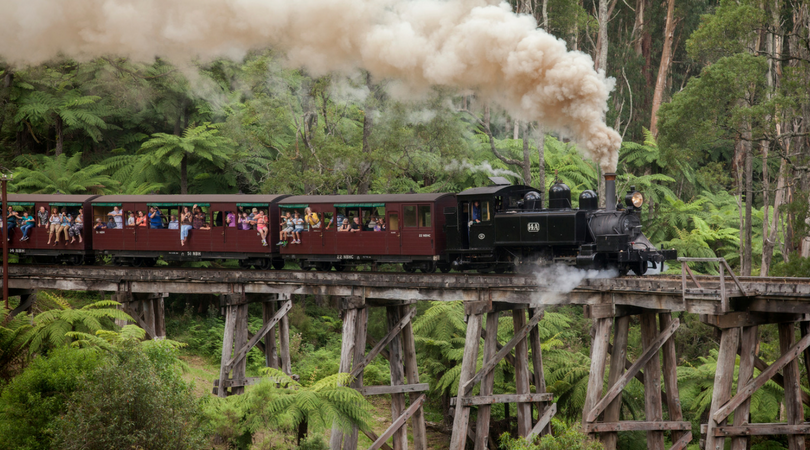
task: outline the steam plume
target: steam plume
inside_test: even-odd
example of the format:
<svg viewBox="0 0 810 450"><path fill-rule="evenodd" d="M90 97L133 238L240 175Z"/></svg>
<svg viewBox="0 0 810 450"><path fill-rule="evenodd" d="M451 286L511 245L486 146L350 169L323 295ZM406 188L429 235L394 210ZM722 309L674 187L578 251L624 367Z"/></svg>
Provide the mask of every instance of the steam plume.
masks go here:
<svg viewBox="0 0 810 450"><path fill-rule="evenodd" d="M534 274L537 280L538 286L542 287L539 292L532 295L532 306L536 307L560 304L564 299L562 294L566 294L572 291L585 279L614 278L619 275L618 271L614 269L601 270L585 269L562 265L553 265L538 270Z"/></svg>
<svg viewBox="0 0 810 450"><path fill-rule="evenodd" d="M537 28L533 17L513 13L508 4L484 0L169 0L0 0L0 56L15 64L38 64L61 54L81 60L106 55L119 55L146 62L157 56L176 61L222 57L239 58L251 49L271 46L286 53L290 63L306 67L315 74L364 68L377 78L394 78L416 93L432 85L446 85L475 90L482 100L499 104L517 119L539 121L543 127L572 135L583 149L608 172L615 172L621 136L602 121L613 82L594 70L592 59L584 53L566 51L565 43Z"/></svg>

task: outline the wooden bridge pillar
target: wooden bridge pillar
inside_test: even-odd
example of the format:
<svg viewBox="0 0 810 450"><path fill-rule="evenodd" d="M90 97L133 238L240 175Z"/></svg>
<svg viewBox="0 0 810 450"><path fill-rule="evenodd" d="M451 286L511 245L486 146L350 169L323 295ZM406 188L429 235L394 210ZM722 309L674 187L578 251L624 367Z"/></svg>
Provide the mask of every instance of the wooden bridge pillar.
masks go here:
<svg viewBox="0 0 810 450"><path fill-rule="evenodd" d="M269 367L279 368L291 376L289 345L289 324L287 314L292 307L292 301L284 294L272 295L263 302L263 325L255 335L248 331L248 309L250 301L245 294L224 295L225 326L219 379L214 381L213 393L221 397L244 393L245 386L258 382L260 378L246 378L246 368L247 354L254 346L258 346L264 351L267 365ZM279 328L279 344L278 352L275 345L275 330ZM264 338L265 344L260 343Z"/></svg>
<svg viewBox="0 0 810 450"><path fill-rule="evenodd" d="M702 315L701 320L720 329L721 339L708 424L701 426L701 432L706 434L706 449L723 449L726 438L731 438L732 450L750 449L749 437L757 435L787 435L790 450L805 449L805 435L810 434L810 425L804 421L803 404L810 406L810 396L801 390L800 361L810 370L810 314L747 312L731 312L721 315ZM784 388L784 402L786 423L750 423L750 399L755 392L766 384L770 379ZM759 325L777 323L781 356L770 366L758 357ZM740 355L738 380L736 394L732 392L737 353ZM801 339L795 340L795 323L799 324ZM759 377L753 378L754 367L760 371ZM729 425L728 420L733 413L733 424Z"/></svg>
<svg viewBox="0 0 810 450"><path fill-rule="evenodd" d="M112 295L112 299L120 303L122 309L136 321L137 325L144 329L149 339L164 339L166 335L165 326L164 299L164 294L160 293L143 293L117 292ZM117 321L116 324L123 326L124 324Z"/></svg>
<svg viewBox="0 0 810 450"><path fill-rule="evenodd" d="M679 326L679 321L671 318L671 312L629 307L621 307L611 304L586 306L586 315L594 320L590 373L583 414L583 428L587 432L598 436L608 450L615 450L619 431L647 431L647 448L664 450L664 431L672 431L672 450L685 448L691 440L691 423L683 421L677 385L676 360L674 343L671 338ZM620 421L622 391L632 378L641 376L645 388L645 421ZM642 353L636 362L631 364L626 358L630 315L640 315ZM607 392L602 396L604 375L609 354L610 360ZM664 422L662 405L664 398L668 407L669 420ZM665 392L661 390L662 369L659 350L663 357L663 377ZM613 346L609 345L612 326L614 330Z"/></svg>
<svg viewBox="0 0 810 450"><path fill-rule="evenodd" d="M465 450L469 434L473 438L475 450L482 450L495 445L494 440L489 434L490 428L491 405L503 403L517 403L517 426L519 435L528 438L548 432L551 419L556 412L556 404L552 403L552 394L546 393L542 363L542 353L537 325L544 315L541 309L529 309L530 319L526 320L526 305L504 304L493 305L490 301L465 302L465 312L468 318L466 339L457 397L451 400L451 405L455 405L454 421L450 446L450 450ZM494 395L494 368L503 358L508 358L513 348L515 352L514 361L516 385L516 393ZM500 311L510 311L514 325L514 337L502 347L496 338ZM484 334L483 365L480 371L476 372L479 346L482 333ZM477 407L476 429L470 430L470 417L473 407ZM529 372L529 344L532 348L532 363L534 375ZM477 383L482 383L478 395L471 395ZM532 404L538 412L537 423L532 417ZM486 329L481 329L486 314ZM532 380L535 386L535 392L531 393Z"/></svg>
<svg viewBox="0 0 810 450"><path fill-rule="evenodd" d="M423 405L426 399L424 392L428 390L428 384L419 382L414 339L411 322L417 312L415 306L397 301L368 303L361 297L347 297L342 300L343 318L343 329L341 353L340 372L352 374L351 386L364 395L390 394L392 398L392 425L379 436L370 430L362 430L373 443L369 449L406 450L408 445L406 422L410 419L413 432L413 442L415 450L427 450L426 432ZM363 386L363 370L380 353L388 358L391 375L391 384L387 386ZM387 324L387 334L366 353L368 310L374 306L386 308ZM330 441L331 450L356 450L359 430L355 427L352 432L345 435L337 428L333 428ZM392 447L385 442L393 438ZM383 351L388 346L388 353Z"/></svg>

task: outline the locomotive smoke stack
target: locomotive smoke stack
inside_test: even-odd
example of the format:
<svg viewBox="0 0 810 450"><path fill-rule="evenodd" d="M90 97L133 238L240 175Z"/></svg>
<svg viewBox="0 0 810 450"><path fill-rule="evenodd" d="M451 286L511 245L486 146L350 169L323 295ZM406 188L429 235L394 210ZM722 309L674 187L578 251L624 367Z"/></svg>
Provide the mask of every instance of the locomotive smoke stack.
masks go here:
<svg viewBox="0 0 810 450"><path fill-rule="evenodd" d="M605 183L605 191L606 211L615 211L616 207L616 194L615 181L616 173L604 173Z"/></svg>

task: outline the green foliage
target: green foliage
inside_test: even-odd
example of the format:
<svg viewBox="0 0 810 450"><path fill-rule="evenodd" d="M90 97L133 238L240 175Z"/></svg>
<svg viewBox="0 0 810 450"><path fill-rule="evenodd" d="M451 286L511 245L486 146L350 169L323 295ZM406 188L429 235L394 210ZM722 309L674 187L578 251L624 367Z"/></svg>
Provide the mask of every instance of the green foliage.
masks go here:
<svg viewBox="0 0 810 450"><path fill-rule="evenodd" d="M26 370L14 378L10 384L4 388L0 397L0 448L27 450L58 448L52 445L58 427L57 420L66 411L68 400L74 391L82 388L84 383L83 376L92 371L103 362L99 354L87 351L61 347L44 356L37 357Z"/></svg>
<svg viewBox="0 0 810 450"><path fill-rule="evenodd" d="M770 275L773 276L800 277L806 277L810 276L810 258L803 258L795 254L790 256L789 261L787 262L782 261L776 264L771 268Z"/></svg>
<svg viewBox="0 0 810 450"><path fill-rule="evenodd" d="M329 447L322 437L317 435L309 435L304 439L303 439L298 447L298 450L328 450Z"/></svg>
<svg viewBox="0 0 810 450"><path fill-rule="evenodd" d="M85 165L82 160L82 153L78 152L71 156L64 154L53 157L41 155L24 155L14 159L17 166L10 189L22 193L45 194L79 194L92 193L103 194L112 191L117 187L117 183L109 176L104 173L108 170L104 165L97 164Z"/></svg>
<svg viewBox="0 0 810 450"><path fill-rule="evenodd" d="M604 447L599 441L591 439L585 434L577 424L569 425L553 418L552 423L553 433L542 437L535 437L534 441L530 442L523 438L513 438L507 433L500 436L499 441L500 449L505 450L595 450L604 449Z"/></svg>
<svg viewBox="0 0 810 450"><path fill-rule="evenodd" d="M83 379L81 385L72 396L65 412L57 422L54 441L57 448L74 449L139 448L146 450L151 449L201 449L206 446L204 429L200 427L202 419L202 408L189 387L179 376L179 372L166 363L172 358L172 347L167 344L154 348L127 348L118 352Z"/></svg>
<svg viewBox="0 0 810 450"><path fill-rule="evenodd" d="M10 310L3 308L0 308L0 380L8 380L23 368L29 354L24 344L24 337L25 333L30 327L29 319L28 315L24 312L10 319L9 318Z"/></svg>

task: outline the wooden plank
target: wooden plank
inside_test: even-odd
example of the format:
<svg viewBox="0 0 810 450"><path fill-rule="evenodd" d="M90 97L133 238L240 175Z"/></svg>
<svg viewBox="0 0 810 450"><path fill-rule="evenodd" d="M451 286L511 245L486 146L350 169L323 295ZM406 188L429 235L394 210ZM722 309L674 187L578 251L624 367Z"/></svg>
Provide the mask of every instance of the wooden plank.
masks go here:
<svg viewBox="0 0 810 450"><path fill-rule="evenodd" d="M472 396L462 398L462 406L481 406L508 403L531 402L549 402L553 401L553 394L549 393L530 393L526 394L504 394L481 396ZM450 405L455 407L457 398L450 398ZM478 409L480 415L481 408Z"/></svg>
<svg viewBox="0 0 810 450"><path fill-rule="evenodd" d="M506 363L514 367L515 362L514 357L515 356L510 353L505 354L504 359ZM503 345L498 342L496 338L496 351L500 351L503 349ZM481 339L486 339L487 334L485 329L482 329L481 335ZM497 311L495 312L499 312L501 311Z"/></svg>
<svg viewBox="0 0 810 450"><path fill-rule="evenodd" d="M691 431L687 431L675 442L673 444L670 450L684 450L692 440L692 435Z"/></svg>
<svg viewBox="0 0 810 450"><path fill-rule="evenodd" d="M543 315L543 311L538 311L526 325L519 329L515 327L515 332L513 337L495 356L492 361L485 364L470 380L463 384L459 383L464 396L468 395L474 386L483 379L484 376L496 366L498 362L502 359L521 341L527 336L531 328L535 326L541 319Z"/></svg>
<svg viewBox="0 0 810 450"><path fill-rule="evenodd" d="M408 419L413 415L415 411L421 408L426 399L425 394L421 394L419 398L408 407L399 417L394 420L392 424L367 450L376 450L382 447L389 437L393 436L397 431L402 429Z"/></svg>
<svg viewBox="0 0 810 450"><path fill-rule="evenodd" d="M281 364L281 370L288 375L292 375L291 367L290 342L290 328L289 315L285 313L282 317L280 322L279 337L280 348L279 349ZM291 301L290 296L279 295L280 299L286 298Z"/></svg>
<svg viewBox="0 0 810 450"><path fill-rule="evenodd" d="M769 365L760 358L755 356L755 368L763 372L769 368ZM777 373L773 376L772 380L781 387L784 388L784 380L781 374ZM805 405L810 406L810 395L802 391L802 401ZM807 354L808 350L805 350L805 354Z"/></svg>
<svg viewBox="0 0 810 450"><path fill-rule="evenodd" d="M400 321L399 307L395 306L387 306L386 311L389 333L393 334L389 344L389 352L390 356L389 363L391 385L396 386L405 384L401 339L398 332L393 332L397 327ZM394 421L403 414L406 409L405 395L401 394L391 394L391 405L392 421ZM407 450L408 443L407 436L407 428L399 427L393 432L393 446L394 450Z"/></svg>
<svg viewBox="0 0 810 450"><path fill-rule="evenodd" d="M810 315L806 314L788 313L768 313L745 311L737 311L719 315L701 315L701 321L718 328L727 328L748 327L756 325L769 324L776 324L786 322L798 322L806 320L810 320Z"/></svg>
<svg viewBox="0 0 810 450"><path fill-rule="evenodd" d="M557 412L557 403L552 403L549 407L545 409L544 413L540 416L538 421L529 433L526 438L530 442L545 429L548 427L552 418Z"/></svg>
<svg viewBox="0 0 810 450"><path fill-rule="evenodd" d="M593 326L594 333L593 333L591 357L591 363L585 400L583 410L583 420L584 424L595 421L599 414L591 414L594 408L600 404L598 402L602 392L604 379L604 373L607 356L607 349L609 341L611 325L612 320L609 318L595 320ZM593 415L592 419L589 417Z"/></svg>
<svg viewBox="0 0 810 450"><path fill-rule="evenodd" d="M470 315L468 319L467 326L464 351L461 370L459 377L459 390L457 396L457 402L467 394L462 387L474 376L477 361L482 321L482 315ZM450 444L450 450L465 450L467 438L467 430L469 423L470 408L461 406L457 406L455 409L454 419Z"/></svg>
<svg viewBox="0 0 810 450"><path fill-rule="evenodd" d="M712 416L720 409L721 405L726 404L731 396L731 393L736 356L740 333L738 328L736 328L722 330L714 383L713 392L705 444L705 450L722 450L724 446L724 439L715 437L713 430L717 425L724 425L724 420L727 415L718 421L712 420Z"/></svg>
<svg viewBox="0 0 810 450"><path fill-rule="evenodd" d="M793 358L783 369L783 374L785 385L784 393L785 397L784 403L788 425L801 425L804 421L804 413L800 397L801 383L798 359L798 354L797 358ZM784 323L778 325L778 331L780 342L780 350L787 353L794 344L795 340L795 331L793 323ZM793 435L788 435L789 450L805 450L805 440L803 436Z"/></svg>
<svg viewBox="0 0 810 450"><path fill-rule="evenodd" d="M387 385L359 387L355 389L364 396L394 394L399 394L419 392L423 392L429 390L429 383L419 383L417 384Z"/></svg>
<svg viewBox="0 0 810 450"><path fill-rule="evenodd" d="M279 368L279 363L276 346L276 330L272 328L265 337L265 343L264 347L265 361L266 366L277 369ZM270 321L275 314L276 304L275 302L262 302L263 318L263 325Z"/></svg>
<svg viewBox="0 0 810 450"><path fill-rule="evenodd" d="M252 339L245 344L237 351L232 359L228 361L227 366L230 367L244 359L247 353L251 349L269 332L273 329L278 322L288 313L292 306L292 301L287 301L281 305L281 307L271 319L266 323L262 327L253 337ZM247 313L247 305L244 305L245 309L245 316ZM246 316L244 320L248 320Z"/></svg>
<svg viewBox="0 0 810 450"><path fill-rule="evenodd" d="M529 335L529 340L531 347L531 351L533 375L533 380L536 393L546 393L546 388L542 356L542 343L539 332L538 325L531 328ZM534 405L538 413L538 417L542 417L547 407L544 402L537 402ZM539 312L540 308L533 308L528 311L532 316ZM543 435L550 432L550 426L542 430L539 434Z"/></svg>
<svg viewBox="0 0 810 450"><path fill-rule="evenodd" d="M738 375L738 394L740 388L746 385L753 379L754 367L754 361L756 356L758 337L758 326L752 326L743 328L740 349L740 359ZM734 412L734 426L742 426L749 423L750 403L750 398L744 401ZM749 442L747 438L743 437L733 437L731 444L731 450L747 450Z"/></svg>
<svg viewBox="0 0 810 450"><path fill-rule="evenodd" d="M803 361L805 369L808 379L808 383L810 383L810 349L803 351ZM801 336L802 338L810 334L810 321L802 321L799 323ZM803 403L807 403L807 399L808 395L801 389L802 399Z"/></svg>
<svg viewBox="0 0 810 450"><path fill-rule="evenodd" d="M373 442L377 441L379 438L379 436L371 430L362 430L365 435ZM393 450L387 443L383 443L380 448L382 450Z"/></svg>
<svg viewBox="0 0 810 450"><path fill-rule="evenodd" d="M242 349L246 348L248 329L248 304L242 304L237 307L237 311L236 330L234 336L234 348L236 354L236 349ZM240 359L229 361L233 368L233 374L232 378L236 380L243 380L246 376L246 358L243 357ZM239 395L244 393L244 386L235 386L231 388L231 395Z"/></svg>
<svg viewBox="0 0 810 450"><path fill-rule="evenodd" d="M668 339L661 348L663 368L663 378L665 390L665 397L670 421L683 421L683 417L677 381L677 358L674 339ZM661 331L663 331L669 327L672 321L672 312L658 313ZM671 435L672 441L678 441L684 433L679 431L674 431Z"/></svg>
<svg viewBox="0 0 810 450"><path fill-rule="evenodd" d="M482 404L477 413L476 429L476 434L474 440L474 450L486 450L489 439L491 411L489 404ZM484 341L483 356L482 362L485 364L495 357L497 344L497 335L499 316L499 312L488 312L486 318L486 336ZM479 396L491 396L494 391L494 378L495 374L493 370L484 377L481 385ZM466 402L471 398L469 397L464 397L462 400L462 406L472 406ZM453 403L451 398L451 407Z"/></svg>
<svg viewBox="0 0 810 450"><path fill-rule="evenodd" d="M416 314L416 308L411 308L407 315L402 318L396 326L389 330L385 337L376 343L376 344L360 363L354 366L351 373L353 377L356 377L381 351L387 345L400 333L407 323L409 323ZM390 353L388 359L390 361Z"/></svg>
<svg viewBox="0 0 810 450"><path fill-rule="evenodd" d="M158 294L153 298L154 316L154 320L155 332L156 334L155 339L166 339L165 318L165 314L164 299L162 294Z"/></svg>
<svg viewBox="0 0 810 450"><path fill-rule="evenodd" d="M626 385L636 372L652 358L657 355L659 349L674 333L679 328L679 319L674 319L671 325L666 331L661 333L642 354L636 362L622 375L617 383L609 389L605 396L596 404L590 412L586 412L585 422L595 422L599 415ZM605 321L610 319L601 319ZM645 379L647 378L645 372Z"/></svg>
<svg viewBox="0 0 810 450"><path fill-rule="evenodd" d="M236 319L237 319L236 308L235 306L227 306L223 339L223 344L221 356L221 364L219 380L219 385L224 386L226 381L228 378L229 371L226 370L226 363L230 358L232 353ZM227 396L227 389L222 388L217 393L218 397L223 398Z"/></svg>
<svg viewBox="0 0 810 450"><path fill-rule="evenodd" d="M714 436L720 437L741 436L760 436L783 435L805 435L810 434L810 423L804 422L805 423L792 425L783 423L759 423L749 424L742 426L719 426L714 428Z"/></svg>
<svg viewBox="0 0 810 450"><path fill-rule="evenodd" d="M783 368L798 357L802 352L810 346L810 335L804 337L797 343L791 346L783 355L756 378L750 382L731 399L715 412L711 416L718 424L729 416L738 406L766 383L775 373ZM785 378L785 385L789 381ZM734 352L736 356L736 347Z"/></svg>
<svg viewBox="0 0 810 450"><path fill-rule="evenodd" d="M602 433L624 431L656 431L660 432L667 431L686 431L691 430L691 422L683 421L618 421L614 422L602 422L586 424L583 429L589 433Z"/></svg>
<svg viewBox="0 0 810 450"><path fill-rule="evenodd" d="M614 340L610 360L608 386L612 386L616 384L624 373L625 365L627 361L626 354L628 339L630 316L623 316L615 319ZM620 418L622 396L621 391L607 407L604 414L604 422L617 422ZM618 434L614 432L600 434L600 438L606 450L616 450L618 439Z"/></svg>
<svg viewBox="0 0 810 450"><path fill-rule="evenodd" d="M646 420L653 422L663 421L663 415L660 384L661 376L661 366L657 351L670 339L662 341L661 346L654 346L655 337L658 333L657 315L652 312L646 312L640 315L642 347L644 351L655 350L654 356L647 360L644 371L645 379L645 412ZM653 450L664 450L664 432L650 429L647 433L647 448ZM669 328L663 328L663 333Z"/></svg>
<svg viewBox="0 0 810 450"><path fill-rule="evenodd" d="M409 385L419 384L419 375L414 334L411 321L408 321L403 328L401 334L404 354L403 355L406 380ZM418 409L414 413L411 419L411 427L413 435L413 442L415 450L428 450L427 441L425 417L423 409ZM408 315L412 307L408 306L400 306L400 315L404 317ZM418 399L418 392L411 392L410 397L411 404Z"/></svg>
<svg viewBox="0 0 810 450"><path fill-rule="evenodd" d="M529 333L525 333L523 339L519 340L515 346L515 381L517 394L530 394L530 382L528 364L528 343L526 338ZM532 429L532 423L531 404L519 402L516 406L518 435L525 438ZM522 310L512 310L514 330L522 330L526 328L526 311Z"/></svg>
<svg viewBox="0 0 810 450"><path fill-rule="evenodd" d="M345 311L343 319L342 332L341 353L341 357L339 365L339 373L348 373L350 370L355 342L356 324L356 320L358 313L358 309L350 309ZM337 425L333 424L330 439L330 446L331 450L342 450L343 433Z"/></svg>
<svg viewBox="0 0 810 450"><path fill-rule="evenodd" d="M367 334L368 310L367 306L358 309L356 320L355 333L355 342L353 358L352 357L353 364L356 364L364 358L365 348ZM357 426L353 426L352 430L344 439L343 446L343 450L356 450L359 436ZM363 389L363 372L361 371L352 381L350 386L356 389Z"/></svg>

